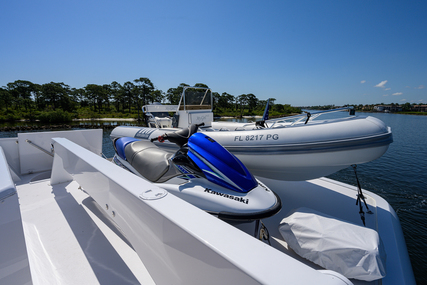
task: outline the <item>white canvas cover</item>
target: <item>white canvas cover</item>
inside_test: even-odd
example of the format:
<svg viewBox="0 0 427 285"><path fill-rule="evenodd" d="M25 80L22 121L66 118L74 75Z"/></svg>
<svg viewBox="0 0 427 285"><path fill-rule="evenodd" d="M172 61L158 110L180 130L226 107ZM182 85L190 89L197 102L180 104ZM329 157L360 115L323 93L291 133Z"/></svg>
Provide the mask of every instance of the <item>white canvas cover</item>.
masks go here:
<svg viewBox="0 0 427 285"><path fill-rule="evenodd" d="M385 268L386 255L378 233L374 230L347 222L314 210L307 208L299 208L287 217L283 219L279 227L280 233L291 248L299 255L327 269L335 271L342 274L348 278L352 278L367 281L372 281L382 278L386 275Z"/></svg>

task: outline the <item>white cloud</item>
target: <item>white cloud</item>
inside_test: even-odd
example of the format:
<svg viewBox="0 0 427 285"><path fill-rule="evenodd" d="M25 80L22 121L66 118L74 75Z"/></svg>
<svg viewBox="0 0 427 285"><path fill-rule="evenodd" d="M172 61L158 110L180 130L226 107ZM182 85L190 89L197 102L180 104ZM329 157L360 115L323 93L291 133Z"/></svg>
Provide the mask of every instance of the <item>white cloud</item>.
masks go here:
<svg viewBox="0 0 427 285"><path fill-rule="evenodd" d="M388 81L389 80L386 80L382 81L378 84L374 86L377 87L383 88L386 86L384 86Z"/></svg>
<svg viewBox="0 0 427 285"><path fill-rule="evenodd" d="M363 84L367 81L365 80L363 80L359 83Z"/></svg>
<svg viewBox="0 0 427 285"><path fill-rule="evenodd" d="M391 94L397 96L404 94L401 92L397 92L395 93Z"/></svg>
<svg viewBox="0 0 427 285"><path fill-rule="evenodd" d="M426 87L423 85L418 85L420 86L415 89L424 89Z"/></svg>
<svg viewBox="0 0 427 285"><path fill-rule="evenodd" d="M408 101L406 99L402 99L399 101Z"/></svg>
<svg viewBox="0 0 427 285"><path fill-rule="evenodd" d="M384 90L389 91L387 90L391 90L391 88L385 88Z"/></svg>

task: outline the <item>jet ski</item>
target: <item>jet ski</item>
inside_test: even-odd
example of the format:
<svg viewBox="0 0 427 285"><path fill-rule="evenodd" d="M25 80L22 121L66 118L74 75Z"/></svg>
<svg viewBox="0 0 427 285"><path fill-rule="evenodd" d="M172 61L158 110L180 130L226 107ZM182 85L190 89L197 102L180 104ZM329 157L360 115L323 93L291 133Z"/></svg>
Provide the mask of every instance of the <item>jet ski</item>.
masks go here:
<svg viewBox="0 0 427 285"><path fill-rule="evenodd" d="M175 132L170 132L150 140L141 140L131 137L122 137L114 139L113 143L116 153L113 159L114 163L165 189L171 193L196 206L207 212L212 214L223 220L246 223L255 221L258 228L260 219L269 217L281 210L281 199L271 190L252 175L242 162L213 139L204 133L197 132L199 125L194 124L189 127ZM153 141L162 142L166 140L175 144L180 148L174 153L168 152L155 145Z"/></svg>

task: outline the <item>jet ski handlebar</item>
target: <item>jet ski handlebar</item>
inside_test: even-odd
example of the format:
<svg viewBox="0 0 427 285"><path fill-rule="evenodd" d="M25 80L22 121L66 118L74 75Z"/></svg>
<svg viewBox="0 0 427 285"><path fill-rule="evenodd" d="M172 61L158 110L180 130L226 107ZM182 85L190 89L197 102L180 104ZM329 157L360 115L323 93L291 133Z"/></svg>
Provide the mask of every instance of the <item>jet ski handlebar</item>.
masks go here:
<svg viewBox="0 0 427 285"><path fill-rule="evenodd" d="M168 140L173 143L177 144L180 148L181 147L187 143L190 136L197 132L198 128L199 127L204 125L204 123L200 123L202 124L193 124L188 127L188 128L180 130L174 132L166 133L163 135L151 139L151 142L157 141L162 142L164 142L164 140Z"/></svg>

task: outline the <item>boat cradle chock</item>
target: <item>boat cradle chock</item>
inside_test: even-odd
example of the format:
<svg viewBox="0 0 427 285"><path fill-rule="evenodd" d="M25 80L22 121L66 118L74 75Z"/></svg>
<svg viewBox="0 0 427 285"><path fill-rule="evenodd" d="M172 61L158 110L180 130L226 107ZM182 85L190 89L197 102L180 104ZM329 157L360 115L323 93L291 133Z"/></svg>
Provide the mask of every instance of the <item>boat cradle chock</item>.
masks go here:
<svg viewBox="0 0 427 285"><path fill-rule="evenodd" d="M254 236L257 237L257 235L259 235L258 238L259 240L267 242L270 246L271 245L270 240L270 236L267 227L263 224L261 220L256 220L255 232Z"/></svg>

